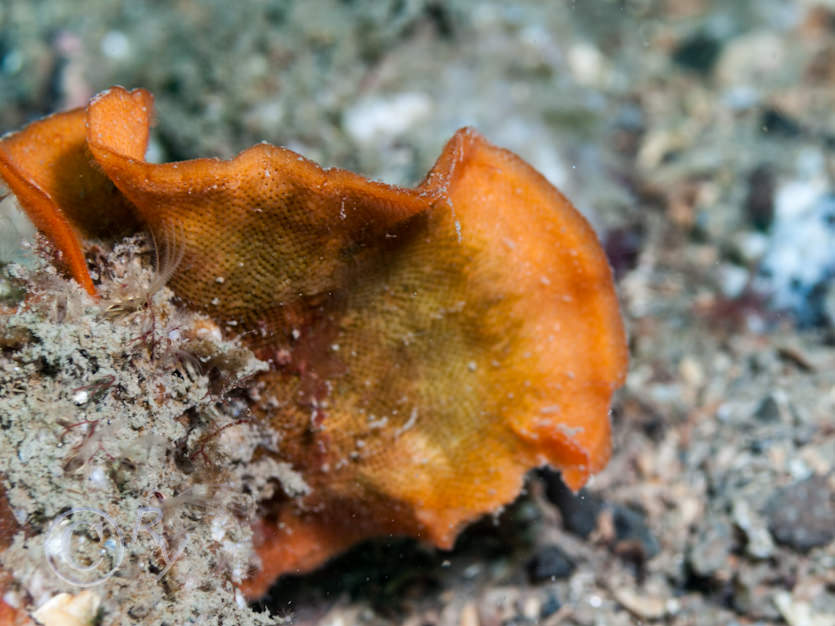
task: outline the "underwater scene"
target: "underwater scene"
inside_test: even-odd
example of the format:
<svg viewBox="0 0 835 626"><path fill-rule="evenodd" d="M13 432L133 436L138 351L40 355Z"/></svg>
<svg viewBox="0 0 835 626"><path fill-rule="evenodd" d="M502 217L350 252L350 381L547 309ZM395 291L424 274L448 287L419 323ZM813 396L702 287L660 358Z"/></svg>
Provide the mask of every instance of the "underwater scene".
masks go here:
<svg viewBox="0 0 835 626"><path fill-rule="evenodd" d="M0 0L0 626L220 625L597 626L835 626L835 0L241 0L114 1Z"/></svg>

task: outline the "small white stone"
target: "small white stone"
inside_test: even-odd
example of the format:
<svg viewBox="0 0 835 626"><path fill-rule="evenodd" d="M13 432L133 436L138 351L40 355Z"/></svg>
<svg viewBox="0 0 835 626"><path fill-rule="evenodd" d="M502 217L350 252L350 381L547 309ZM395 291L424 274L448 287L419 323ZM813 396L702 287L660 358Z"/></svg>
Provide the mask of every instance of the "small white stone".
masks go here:
<svg viewBox="0 0 835 626"><path fill-rule="evenodd" d="M357 142L367 144L382 140L387 140L402 134L428 116L432 110L432 101L427 94L420 92L405 92L382 98L368 98L358 103L346 112L344 120L345 131Z"/></svg>
<svg viewBox="0 0 835 626"><path fill-rule="evenodd" d="M788 468L789 472L795 480L804 480L812 475L812 469L800 458L791 458L788 463Z"/></svg>
<svg viewBox="0 0 835 626"><path fill-rule="evenodd" d="M122 31L115 30L107 32L101 41L100 48L102 53L107 57L114 60L122 60L128 58L131 54L131 48L129 40Z"/></svg>
<svg viewBox="0 0 835 626"><path fill-rule="evenodd" d="M87 390L78 390L72 397L72 401L78 406L84 405L88 402L89 398L89 394Z"/></svg>
<svg viewBox="0 0 835 626"><path fill-rule="evenodd" d="M230 520L225 516L217 516L212 519L211 526L211 536L213 541L220 543L226 535L226 526Z"/></svg>
<svg viewBox="0 0 835 626"><path fill-rule="evenodd" d="M834 623L835 618L835 614L818 613L813 610L810 604L796 599L787 591L778 591L774 598L774 602L786 622L791 626L828 626Z"/></svg>
<svg viewBox="0 0 835 626"><path fill-rule="evenodd" d="M106 473L101 466L96 466L90 473L89 480L97 486L103 488L108 485L108 478Z"/></svg>
<svg viewBox="0 0 835 626"><path fill-rule="evenodd" d="M572 73L579 83L586 85L598 85L605 82L609 74L609 70L605 56L594 46L586 42L582 42L571 47L568 53L568 63Z"/></svg>
<svg viewBox="0 0 835 626"><path fill-rule="evenodd" d="M90 590L84 590L75 595L71 595L67 593L61 593L51 598L33 613L33 617L45 626L86 626L92 624L97 614L100 603L99 597Z"/></svg>
<svg viewBox="0 0 835 626"><path fill-rule="evenodd" d="M750 281L750 275L748 269L728 263L721 264L718 271L720 287L723 295L727 298L736 298L740 296Z"/></svg>
<svg viewBox="0 0 835 626"><path fill-rule="evenodd" d="M613 590L614 595L618 602L631 613L643 619L653 620L662 618L667 612L668 604L667 599L656 595L640 593L637 591L629 588L621 587Z"/></svg>
<svg viewBox="0 0 835 626"><path fill-rule="evenodd" d="M14 608L19 608L21 604L19 595L12 591L7 591L2 597L3 602L10 606Z"/></svg>
<svg viewBox="0 0 835 626"><path fill-rule="evenodd" d="M746 231L735 236L736 249L747 263L753 263L758 262L768 249L769 243L769 237L762 233L751 231Z"/></svg>

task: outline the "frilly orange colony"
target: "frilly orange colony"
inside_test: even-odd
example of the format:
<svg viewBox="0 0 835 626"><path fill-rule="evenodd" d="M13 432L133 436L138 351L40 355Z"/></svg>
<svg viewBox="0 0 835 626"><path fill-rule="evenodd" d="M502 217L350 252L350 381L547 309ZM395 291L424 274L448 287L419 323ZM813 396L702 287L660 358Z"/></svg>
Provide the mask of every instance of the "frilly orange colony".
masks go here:
<svg viewBox="0 0 835 626"><path fill-rule="evenodd" d="M155 165L144 161L153 106L149 92L115 87L95 97L85 109L50 116L0 140L0 174L36 227L52 241L69 273L91 294L97 293L84 260L82 241L146 227L158 241L174 238L184 254L169 285L187 305L207 313L228 333L241 336L271 368L253 380L249 393L252 413L279 433L278 459L290 462L311 488L308 495L265 502L263 517L255 523L256 548L263 566L242 587L251 598L262 594L279 574L310 570L357 541L380 535L410 535L449 549L465 524L513 500L530 468L548 463L561 470L565 482L575 490L606 464L610 450L609 404L613 391L622 384L627 361L624 332L608 263L589 224L546 179L513 153L493 146L471 128L457 131L424 181L411 190L374 182L347 171L322 168L291 151L261 143L230 160L204 159Z"/></svg>

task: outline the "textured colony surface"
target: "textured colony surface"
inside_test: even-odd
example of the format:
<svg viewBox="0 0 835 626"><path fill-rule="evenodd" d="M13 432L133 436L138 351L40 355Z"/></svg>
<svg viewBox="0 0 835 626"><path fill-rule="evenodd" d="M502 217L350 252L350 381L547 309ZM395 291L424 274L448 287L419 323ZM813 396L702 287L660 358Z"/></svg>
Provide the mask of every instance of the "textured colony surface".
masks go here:
<svg viewBox="0 0 835 626"><path fill-rule="evenodd" d="M412 190L387 186L341 170L325 170L289 150L261 144L228 161L205 159L159 165L144 162L153 100L147 91L114 88L94 98L86 109L51 116L0 140L0 173L36 226L55 244L64 267L93 295L97 292L83 259L82 242L144 227L179 260L168 284L185 303L210 315L229 335L240 336L271 369L254 377L248 390L251 412L278 433L278 448L262 452L292 464L311 488L309 494L264 501L254 540L263 565L243 586L255 598L282 572L310 570L356 541L382 534L409 534L449 548L464 524L511 501L520 490L526 470L547 463L562 470L567 485L578 488L607 462L609 451L609 404L612 392L622 383L626 365L625 338L607 262L591 228L569 202L528 164L467 128L455 134L424 181Z"/></svg>

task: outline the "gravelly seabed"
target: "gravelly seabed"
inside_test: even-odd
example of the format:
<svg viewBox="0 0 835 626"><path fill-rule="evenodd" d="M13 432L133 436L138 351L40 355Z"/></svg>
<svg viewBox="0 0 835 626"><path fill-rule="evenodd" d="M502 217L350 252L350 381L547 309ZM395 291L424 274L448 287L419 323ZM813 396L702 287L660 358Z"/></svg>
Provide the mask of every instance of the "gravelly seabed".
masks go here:
<svg viewBox="0 0 835 626"><path fill-rule="evenodd" d="M404 540L363 545L315 575L279 582L262 606L299 624L633 624L637 623L835 625L835 298L829 279L835 271L835 200L835 1L654 0L566 2L263 2L84 3L44 1L0 3L0 130L10 130L53 110L78 105L109 84L146 87L156 95L159 122L153 131L151 156L159 160L232 154L262 139L288 146L326 165L341 165L393 183L413 183L423 175L454 128L473 123L493 142L516 151L562 188L595 225L616 271L632 354L630 375L614 406L615 447L611 465L576 499L547 471L532 475L526 495L503 513L468 530L452 553L437 552ZM43 525L61 509L41 491L18 488L30 468L3 462L12 509L38 510ZM204 398L209 380L173 379L169 401L201 413L203 432L223 423ZM224 576L204 562L194 576L208 579L191 601L247 620L231 589L212 593ZM38 345L47 363L66 350L73 334L56 332L57 312L47 307L40 318L17 321L50 341ZM93 373L81 361L75 371L30 370L46 391ZM153 370L145 344L126 356L120 353L99 367ZM185 502L180 520L207 541L205 510ZM76 293L68 310L76 330L97 317ZM4 337L4 368L25 345L29 333ZM0 259L20 259L11 227L3 226ZM108 600L131 592L122 580L96 588ZM156 475L149 469L125 509L132 512ZM143 335L148 319L136 313L118 332ZM21 450L18 427L4 430L3 444ZM173 310L161 293L160 317L194 316ZM21 391L4 379L0 403ZM47 292L59 280L40 271L38 282ZM232 378L249 372L241 361L227 364ZM234 553L222 567L240 566L249 556ZM25 542L20 536L2 562L6 566ZM194 483L192 473L162 479ZM178 440L182 423L161 437ZM61 587L45 580L44 594ZM63 464L53 474L64 481Z"/></svg>

